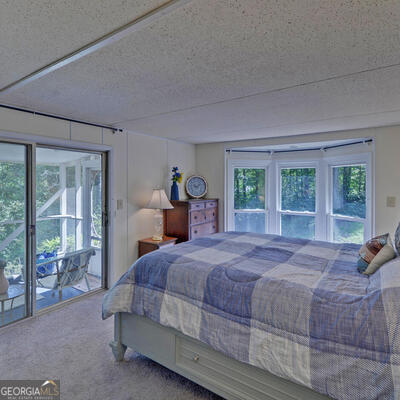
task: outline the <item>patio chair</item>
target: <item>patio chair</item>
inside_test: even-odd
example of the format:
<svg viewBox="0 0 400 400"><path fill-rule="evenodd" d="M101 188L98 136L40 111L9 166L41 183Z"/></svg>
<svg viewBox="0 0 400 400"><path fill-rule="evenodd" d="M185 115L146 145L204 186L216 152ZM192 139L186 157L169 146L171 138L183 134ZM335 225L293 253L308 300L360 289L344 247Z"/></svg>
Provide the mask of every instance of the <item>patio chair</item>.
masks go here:
<svg viewBox="0 0 400 400"><path fill-rule="evenodd" d="M47 264L56 263L56 272L52 272L48 274L41 274L37 278L38 286L50 289L54 291L58 290L60 302L62 299L62 288L73 286L81 282L84 277L89 292L90 291L90 287L87 275L88 268L91 257L95 254L95 248L89 248L65 254L56 261L53 259L49 260ZM44 267L47 263L46 262L39 264Z"/></svg>

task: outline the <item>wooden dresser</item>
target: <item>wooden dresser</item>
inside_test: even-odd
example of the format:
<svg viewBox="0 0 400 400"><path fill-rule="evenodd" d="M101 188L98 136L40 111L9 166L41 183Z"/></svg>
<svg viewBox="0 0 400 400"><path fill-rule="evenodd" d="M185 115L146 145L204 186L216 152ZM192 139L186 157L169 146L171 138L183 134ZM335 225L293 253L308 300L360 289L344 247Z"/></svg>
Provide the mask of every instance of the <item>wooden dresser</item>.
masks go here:
<svg viewBox="0 0 400 400"><path fill-rule="evenodd" d="M171 201L171 202L174 207L173 209L164 210L164 231L165 235L170 236L177 237L179 242L190 240L203 236L218 232L218 199L189 199L191 200Z"/></svg>

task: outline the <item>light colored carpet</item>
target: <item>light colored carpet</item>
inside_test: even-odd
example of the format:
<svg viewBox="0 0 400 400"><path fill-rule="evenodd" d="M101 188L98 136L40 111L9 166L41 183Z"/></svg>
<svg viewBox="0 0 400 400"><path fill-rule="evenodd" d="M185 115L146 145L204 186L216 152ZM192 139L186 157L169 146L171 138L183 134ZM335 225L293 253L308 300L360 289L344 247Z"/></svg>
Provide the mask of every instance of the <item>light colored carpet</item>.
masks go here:
<svg viewBox="0 0 400 400"><path fill-rule="evenodd" d="M113 318L101 321L101 308L102 294L98 294L68 305L63 308L0 330L0 379L60 379L61 395L62 400L195 400L199 399L220 400L221 398L165 368L128 349L124 362L116 363L108 344L113 336Z"/></svg>

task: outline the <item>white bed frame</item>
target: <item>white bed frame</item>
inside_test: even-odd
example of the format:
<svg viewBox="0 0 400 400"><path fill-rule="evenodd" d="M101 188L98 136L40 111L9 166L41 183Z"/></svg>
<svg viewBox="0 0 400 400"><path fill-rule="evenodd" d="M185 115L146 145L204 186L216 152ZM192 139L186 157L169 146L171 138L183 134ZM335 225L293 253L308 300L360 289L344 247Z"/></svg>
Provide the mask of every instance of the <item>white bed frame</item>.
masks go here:
<svg viewBox="0 0 400 400"><path fill-rule="evenodd" d="M329 398L300 385L296 384L275 376L263 370L230 358L206 345L183 334L171 328L167 328L144 317L126 313L116 313L114 323L114 340L109 344L117 361L122 361L127 347L132 349L219 395L228 400L328 400Z"/></svg>

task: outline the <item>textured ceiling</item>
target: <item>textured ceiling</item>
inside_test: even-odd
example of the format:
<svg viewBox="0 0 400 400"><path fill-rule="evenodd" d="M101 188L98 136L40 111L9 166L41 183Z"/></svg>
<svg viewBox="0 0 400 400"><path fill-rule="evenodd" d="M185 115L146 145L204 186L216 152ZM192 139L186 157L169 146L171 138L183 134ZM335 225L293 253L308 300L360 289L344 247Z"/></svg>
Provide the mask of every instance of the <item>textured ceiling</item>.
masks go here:
<svg viewBox="0 0 400 400"><path fill-rule="evenodd" d="M381 1L283 0L194 0L145 28L117 42L7 94L0 95L0 102L22 106L90 121L115 125L135 132L178 139L195 143L289 135L400 123L400 2L396 0ZM0 2L0 59L2 66L1 87L72 51L161 4L156 1L77 0L66 2Z"/></svg>
<svg viewBox="0 0 400 400"><path fill-rule="evenodd" d="M123 25L163 3L162 0L68 0L28 0L0 0L0 57L1 63L0 88L91 42Z"/></svg>

